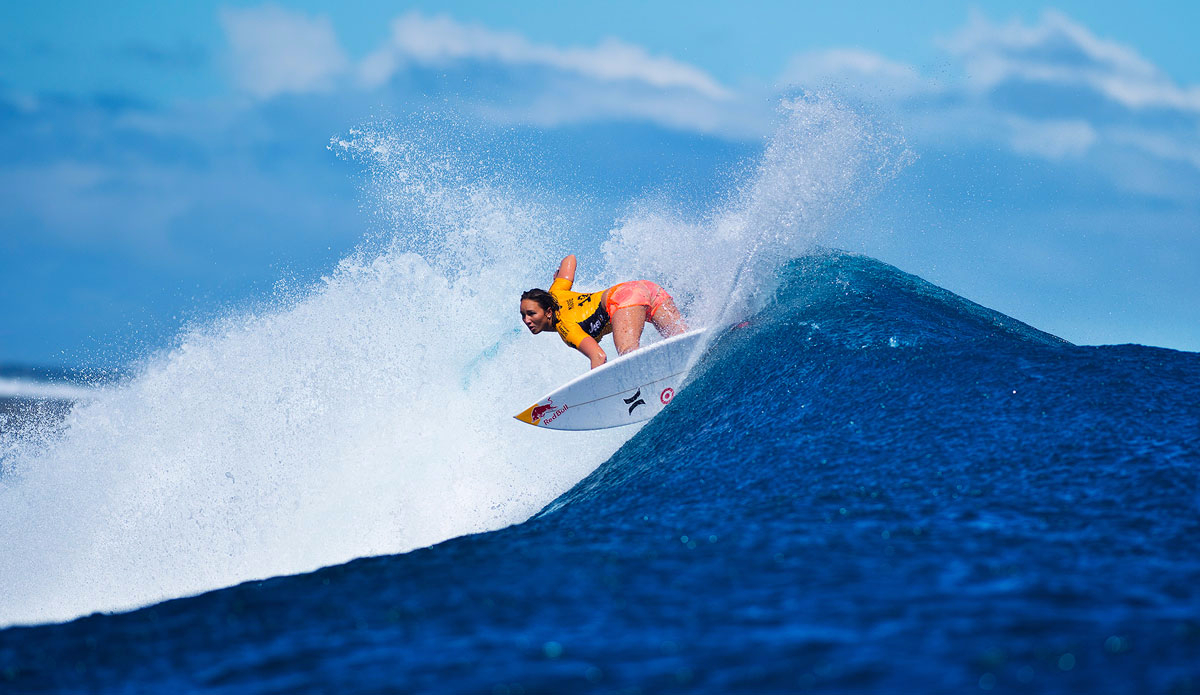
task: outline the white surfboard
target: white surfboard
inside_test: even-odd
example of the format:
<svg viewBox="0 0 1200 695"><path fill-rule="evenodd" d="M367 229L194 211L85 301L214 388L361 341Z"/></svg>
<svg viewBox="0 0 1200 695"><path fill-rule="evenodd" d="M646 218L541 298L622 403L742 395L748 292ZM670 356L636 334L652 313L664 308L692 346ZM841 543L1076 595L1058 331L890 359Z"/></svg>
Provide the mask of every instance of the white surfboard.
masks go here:
<svg viewBox="0 0 1200 695"><path fill-rule="evenodd" d="M610 428L648 420L659 412L672 400L705 337L710 333L709 329L701 328L669 338L619 357L583 374L557 389L514 417L523 422L543 428L567 430L588 430Z"/></svg>

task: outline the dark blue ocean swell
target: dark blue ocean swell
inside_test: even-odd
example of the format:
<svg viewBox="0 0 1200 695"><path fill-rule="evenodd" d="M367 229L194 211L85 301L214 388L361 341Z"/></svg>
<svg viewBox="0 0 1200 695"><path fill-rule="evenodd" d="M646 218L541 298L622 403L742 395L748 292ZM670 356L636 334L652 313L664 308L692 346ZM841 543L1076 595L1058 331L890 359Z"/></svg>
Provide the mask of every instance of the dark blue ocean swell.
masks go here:
<svg viewBox="0 0 1200 695"><path fill-rule="evenodd" d="M247 584L128 613L0 632L0 686L12 692L806 692L890 692L1185 693L1200 690L1199 355L1134 346L1076 347L866 258L831 252L798 259L787 268L774 302L750 323L719 338L674 403L583 482L527 523L397 556L366 559L304 575Z"/></svg>

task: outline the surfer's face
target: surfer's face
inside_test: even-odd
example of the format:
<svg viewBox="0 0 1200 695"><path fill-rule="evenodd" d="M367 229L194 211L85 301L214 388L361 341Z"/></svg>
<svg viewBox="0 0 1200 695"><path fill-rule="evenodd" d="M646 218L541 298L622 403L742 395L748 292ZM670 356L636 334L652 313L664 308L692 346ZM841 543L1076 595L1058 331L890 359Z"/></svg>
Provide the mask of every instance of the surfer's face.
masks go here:
<svg viewBox="0 0 1200 695"><path fill-rule="evenodd" d="M537 334L552 327L552 312L543 309L536 301L529 299L521 300L520 307L520 313L523 321L532 334Z"/></svg>

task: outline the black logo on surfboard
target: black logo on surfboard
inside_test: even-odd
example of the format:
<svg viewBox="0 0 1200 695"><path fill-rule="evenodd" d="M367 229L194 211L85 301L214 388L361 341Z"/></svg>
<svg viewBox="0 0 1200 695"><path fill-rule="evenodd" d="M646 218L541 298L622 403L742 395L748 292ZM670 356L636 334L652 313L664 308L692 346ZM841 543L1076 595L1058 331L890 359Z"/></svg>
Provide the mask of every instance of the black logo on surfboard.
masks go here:
<svg viewBox="0 0 1200 695"><path fill-rule="evenodd" d="M641 398L640 388L634 395L627 399L623 399L623 403L629 404L628 414L632 414L635 408L646 403Z"/></svg>

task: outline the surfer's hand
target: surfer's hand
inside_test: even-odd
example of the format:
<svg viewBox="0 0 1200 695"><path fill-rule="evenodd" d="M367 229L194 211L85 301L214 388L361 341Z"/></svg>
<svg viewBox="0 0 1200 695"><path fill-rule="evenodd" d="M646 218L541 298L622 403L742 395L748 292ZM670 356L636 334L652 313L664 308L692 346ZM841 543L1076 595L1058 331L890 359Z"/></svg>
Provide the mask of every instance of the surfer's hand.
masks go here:
<svg viewBox="0 0 1200 695"><path fill-rule="evenodd" d="M572 254L563 259L554 279L563 278L573 283L577 265L576 257Z"/></svg>
<svg viewBox="0 0 1200 695"><path fill-rule="evenodd" d="M606 363L606 356L602 351L599 355L591 356L590 360L591 362L591 370Z"/></svg>

